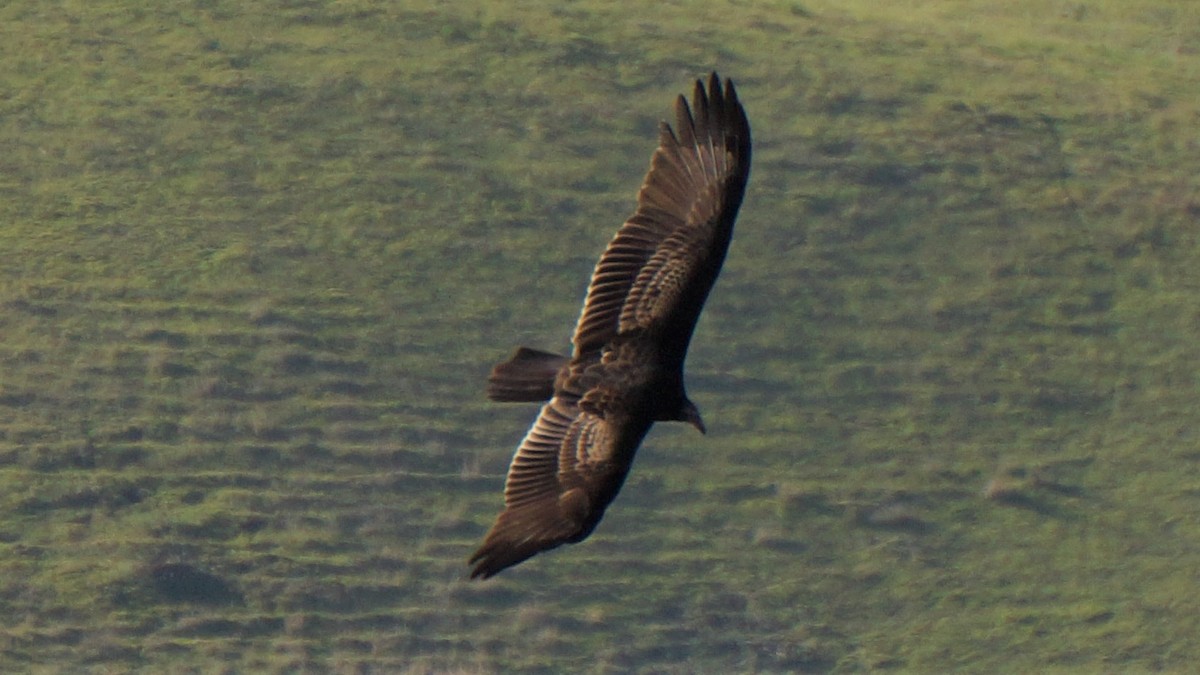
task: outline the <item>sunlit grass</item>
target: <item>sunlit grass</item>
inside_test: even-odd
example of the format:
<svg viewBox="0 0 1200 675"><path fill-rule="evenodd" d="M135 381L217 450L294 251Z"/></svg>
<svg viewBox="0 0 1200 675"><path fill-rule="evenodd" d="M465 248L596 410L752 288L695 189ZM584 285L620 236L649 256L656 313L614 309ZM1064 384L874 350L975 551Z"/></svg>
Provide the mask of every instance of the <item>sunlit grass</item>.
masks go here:
<svg viewBox="0 0 1200 675"><path fill-rule="evenodd" d="M104 668L441 672L556 671L1066 671L1186 669L1200 654L1194 584L1196 542L1197 256L1200 7L1170 2L697 2L629 8L596 3L284 2L245 6L218 1L146 7L110 2L5 4L0 135L0 592L10 619L0 641L0 663L10 670ZM486 584L466 583L464 560L502 503L503 470L536 407L492 405L480 393L487 367L519 344L565 350L589 271L632 201L671 98L712 68L735 79L755 128L755 163L744 211L723 276L698 327L688 376L711 433L664 427L652 432L623 493L589 542L548 553Z"/></svg>

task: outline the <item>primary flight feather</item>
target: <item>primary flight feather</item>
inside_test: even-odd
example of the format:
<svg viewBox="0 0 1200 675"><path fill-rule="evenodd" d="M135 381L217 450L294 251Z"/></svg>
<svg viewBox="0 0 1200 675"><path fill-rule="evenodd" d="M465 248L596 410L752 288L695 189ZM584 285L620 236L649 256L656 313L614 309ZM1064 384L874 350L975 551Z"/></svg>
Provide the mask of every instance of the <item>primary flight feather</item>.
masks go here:
<svg viewBox="0 0 1200 675"><path fill-rule="evenodd" d="M570 358L524 347L491 371L487 392L490 399L501 401L547 401L513 458L505 484L505 506L480 547L471 557L472 577L487 578L542 551L583 540L592 532L623 484L640 443L655 421L685 421L705 432L698 408L686 397L682 370L695 324L724 260L749 173L751 152L750 128L731 80L723 84L714 72L706 84L697 80L691 106L682 95L675 101L676 125L661 124L660 141L639 193L636 212L625 222L602 255L594 271L572 341L574 348Z"/></svg>

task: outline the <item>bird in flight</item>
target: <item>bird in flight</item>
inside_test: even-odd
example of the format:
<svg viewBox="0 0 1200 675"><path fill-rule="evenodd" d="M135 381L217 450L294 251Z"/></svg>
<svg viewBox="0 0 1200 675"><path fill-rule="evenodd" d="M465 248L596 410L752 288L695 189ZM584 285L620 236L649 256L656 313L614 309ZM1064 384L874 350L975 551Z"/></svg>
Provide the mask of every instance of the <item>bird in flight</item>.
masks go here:
<svg viewBox="0 0 1200 675"><path fill-rule="evenodd" d="M641 442L655 421L683 421L705 432L700 413L684 392L683 370L687 349L702 307L722 267L750 170L751 140L747 117L730 79L723 84L714 72L706 82L696 82L691 106L682 94L675 103L676 126L662 123L659 144L638 195L636 212L621 226L596 265L572 340L574 352L568 357L521 346L510 359L493 367L486 394L495 401L546 402L511 461L505 487L505 505L479 549L470 557L471 578L488 578L543 551L585 539L595 528L625 480Z"/></svg>

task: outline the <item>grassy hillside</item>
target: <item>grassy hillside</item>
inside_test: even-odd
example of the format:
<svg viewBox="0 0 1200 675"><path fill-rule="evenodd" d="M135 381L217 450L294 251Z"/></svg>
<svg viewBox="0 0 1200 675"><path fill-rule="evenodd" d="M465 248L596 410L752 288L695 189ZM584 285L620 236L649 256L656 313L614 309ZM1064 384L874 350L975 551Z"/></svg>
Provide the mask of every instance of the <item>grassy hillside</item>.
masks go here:
<svg viewBox="0 0 1200 675"><path fill-rule="evenodd" d="M130 3L10 1L0 14L0 490L0 668L6 671L521 672L1185 671L1199 659L1200 403L1200 139L1200 6L1174 2L776 2L709 1L624 9L597 2L444 3L421 0ZM713 68L736 80L755 130L755 166L726 269L701 320L689 365L690 393L705 412L709 435L666 424L651 433L623 493L591 540L535 558L487 583L467 582L465 561L500 507L504 469L536 408L486 403L482 377L517 344L564 349L595 257L627 214L672 97Z"/></svg>

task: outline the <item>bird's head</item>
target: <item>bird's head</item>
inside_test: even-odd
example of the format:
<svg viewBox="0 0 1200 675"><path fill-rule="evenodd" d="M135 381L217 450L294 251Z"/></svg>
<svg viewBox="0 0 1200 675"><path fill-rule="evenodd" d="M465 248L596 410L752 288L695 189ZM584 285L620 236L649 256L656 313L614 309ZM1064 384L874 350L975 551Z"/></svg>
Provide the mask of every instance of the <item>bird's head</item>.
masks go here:
<svg viewBox="0 0 1200 675"><path fill-rule="evenodd" d="M698 408L694 403L685 398L680 413L678 420L689 423L703 434L706 434L706 428Z"/></svg>

